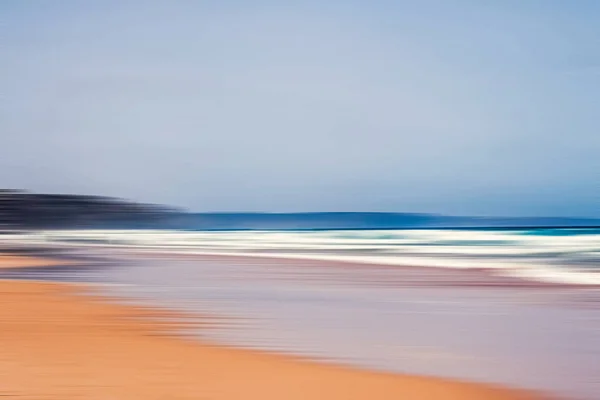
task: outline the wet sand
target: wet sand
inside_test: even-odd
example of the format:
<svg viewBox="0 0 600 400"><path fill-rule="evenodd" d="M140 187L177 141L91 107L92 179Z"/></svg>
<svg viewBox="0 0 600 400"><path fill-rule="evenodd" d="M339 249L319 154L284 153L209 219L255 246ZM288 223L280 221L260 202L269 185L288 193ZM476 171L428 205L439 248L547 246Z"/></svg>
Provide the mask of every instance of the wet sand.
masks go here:
<svg viewBox="0 0 600 400"><path fill-rule="evenodd" d="M83 286L55 283L0 281L0 396L17 399L117 399L121 400L262 399L266 400L345 399L485 400L541 399L545 397L522 391L434 378L373 372L346 367L316 363L294 357L208 344L176 335L174 330L186 327L165 321L181 320L181 316L145 308L122 305L103 297Z"/></svg>
<svg viewBox="0 0 600 400"><path fill-rule="evenodd" d="M544 391L566 399L594 400L599 398L598 364L600 347L600 315L597 289L513 283L516 279L499 281L484 272L416 267L406 268L297 260L281 260L244 257L138 254L123 252L118 257L126 262L115 268L103 269L101 276L104 293L128 298L132 304L168 306L179 310L227 316L235 319L210 331L199 330L190 334L215 343L280 353L299 355L315 360L352 366L356 368L422 376L429 376Z"/></svg>

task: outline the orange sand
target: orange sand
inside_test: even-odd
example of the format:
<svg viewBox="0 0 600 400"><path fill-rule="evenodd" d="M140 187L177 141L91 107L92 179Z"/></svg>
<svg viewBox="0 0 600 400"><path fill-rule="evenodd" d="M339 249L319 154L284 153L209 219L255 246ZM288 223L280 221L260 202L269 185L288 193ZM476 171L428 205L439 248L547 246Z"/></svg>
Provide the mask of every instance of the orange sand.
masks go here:
<svg viewBox="0 0 600 400"><path fill-rule="evenodd" d="M278 400L358 400L410 400L493 400L542 399L530 393L438 379L369 372L339 366L323 365L290 357L211 345L168 334L167 329L175 328L170 324L153 323L148 317L165 316L150 310L116 304L100 297L82 295L80 287L51 283L0 281L0 397L24 400Z"/></svg>
<svg viewBox="0 0 600 400"><path fill-rule="evenodd" d="M68 261L60 260L47 259L39 257L22 256L18 255L8 254L0 254L0 269L11 268L18 268L37 267L57 265L64 265L69 263Z"/></svg>

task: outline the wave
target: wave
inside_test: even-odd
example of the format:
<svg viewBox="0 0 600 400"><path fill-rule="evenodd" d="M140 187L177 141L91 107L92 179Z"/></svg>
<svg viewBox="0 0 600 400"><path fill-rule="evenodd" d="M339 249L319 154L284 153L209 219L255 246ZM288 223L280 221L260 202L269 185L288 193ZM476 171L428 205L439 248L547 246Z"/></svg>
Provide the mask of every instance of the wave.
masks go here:
<svg viewBox="0 0 600 400"><path fill-rule="evenodd" d="M452 268L492 268L497 274L539 281L583 285L600 285L600 229L578 229L488 230L436 230L279 231L207 231L203 232L193 231L111 230L47 231L3 237L2 239L68 246L107 246L164 252L227 255L249 255L254 256L337 261L376 264Z"/></svg>

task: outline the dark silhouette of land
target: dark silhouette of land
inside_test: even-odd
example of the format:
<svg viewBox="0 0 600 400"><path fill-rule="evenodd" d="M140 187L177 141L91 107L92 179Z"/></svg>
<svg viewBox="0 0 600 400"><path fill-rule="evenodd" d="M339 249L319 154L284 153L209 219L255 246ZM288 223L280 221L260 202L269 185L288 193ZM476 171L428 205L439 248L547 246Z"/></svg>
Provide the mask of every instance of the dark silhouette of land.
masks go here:
<svg viewBox="0 0 600 400"><path fill-rule="evenodd" d="M59 194L39 194L18 190L0 189L0 229L9 230L37 229L84 228L141 228L155 226L178 210L172 208L150 204L142 204L109 197Z"/></svg>

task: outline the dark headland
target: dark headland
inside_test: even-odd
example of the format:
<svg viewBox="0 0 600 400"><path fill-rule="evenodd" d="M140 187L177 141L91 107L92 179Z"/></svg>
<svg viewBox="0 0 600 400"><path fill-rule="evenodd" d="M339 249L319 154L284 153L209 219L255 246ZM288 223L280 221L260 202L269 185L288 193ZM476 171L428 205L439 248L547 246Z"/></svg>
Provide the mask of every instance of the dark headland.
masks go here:
<svg viewBox="0 0 600 400"><path fill-rule="evenodd" d="M162 229L213 230L270 229L274 230L319 229L411 229L466 228L555 227L600 227L600 219L584 218L537 217L493 217L449 216L433 214L378 212L309 212L287 213L249 213L245 212L231 213L194 213L168 206L134 202L117 198L98 196L62 194L38 194L20 190L0 189L0 230L49 229Z"/></svg>

